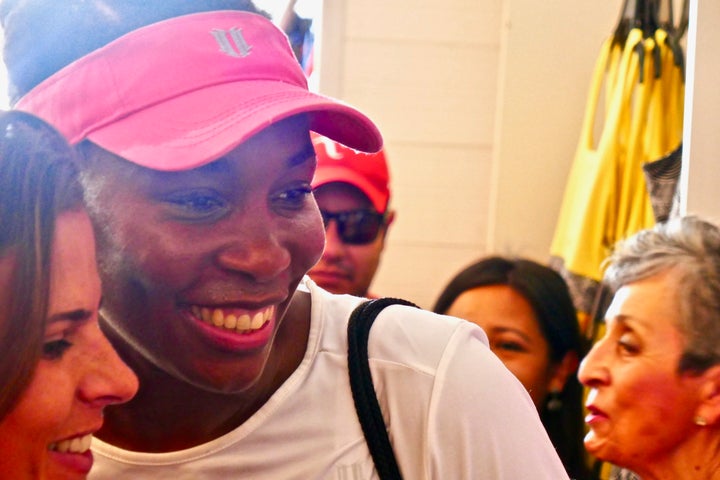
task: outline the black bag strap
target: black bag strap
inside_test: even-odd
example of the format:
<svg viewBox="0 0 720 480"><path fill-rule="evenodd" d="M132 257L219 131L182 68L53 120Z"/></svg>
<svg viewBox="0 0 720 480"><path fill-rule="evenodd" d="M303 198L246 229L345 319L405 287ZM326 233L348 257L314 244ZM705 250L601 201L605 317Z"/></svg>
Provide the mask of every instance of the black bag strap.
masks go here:
<svg viewBox="0 0 720 480"><path fill-rule="evenodd" d="M411 302L395 298L382 298L367 301L359 305L351 314L348 325L348 363L351 389L358 417L378 474L381 480L403 480L392 447L376 395L369 365L368 354L368 342L370 329L377 316L385 307L395 304L418 307Z"/></svg>

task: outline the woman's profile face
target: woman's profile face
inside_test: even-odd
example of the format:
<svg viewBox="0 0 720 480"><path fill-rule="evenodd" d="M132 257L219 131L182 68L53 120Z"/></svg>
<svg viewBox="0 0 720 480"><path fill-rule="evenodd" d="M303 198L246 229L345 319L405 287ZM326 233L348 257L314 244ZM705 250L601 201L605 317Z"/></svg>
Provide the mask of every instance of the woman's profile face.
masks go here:
<svg viewBox="0 0 720 480"><path fill-rule="evenodd" d="M89 218L83 210L62 213L58 218L51 253L51 269L48 316L41 356L29 386L22 394L18 403L0 423L0 471L3 478L23 479L27 478L84 479L93 464L89 448L91 435L103 424L103 409L106 405L129 400L137 390L137 379L116 354L98 327L98 311L101 294L100 283L95 263L94 242ZM11 290L11 256L0 260L0 285L5 293ZM0 297L6 303L8 297ZM15 322L23 319L8 319Z"/></svg>
<svg viewBox="0 0 720 480"><path fill-rule="evenodd" d="M527 300L512 288L505 285L493 285L474 288L466 291L457 297L446 313L447 314L468 320L480 326L487 334L492 350L512 373L516 376L528 391L536 407L540 409L550 389L554 371L550 358L549 346L541 331L536 315Z"/></svg>
<svg viewBox="0 0 720 480"><path fill-rule="evenodd" d="M580 381L590 388L587 401L589 431L585 438L587 451L600 458L634 470L645 465L659 464L670 455L694 427L694 419L700 396L698 392L701 377L678 373L679 360L684 348L684 337L676 326L679 313L678 298L672 293L678 290L677 281L671 273L664 273L625 285L617 291L606 314L606 333L593 347L581 364L579 375Z"/></svg>

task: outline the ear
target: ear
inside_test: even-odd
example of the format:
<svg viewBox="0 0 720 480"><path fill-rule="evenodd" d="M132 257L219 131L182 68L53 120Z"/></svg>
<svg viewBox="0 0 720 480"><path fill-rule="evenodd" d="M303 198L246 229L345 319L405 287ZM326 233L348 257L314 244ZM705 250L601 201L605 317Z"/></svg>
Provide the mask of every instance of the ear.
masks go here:
<svg viewBox="0 0 720 480"><path fill-rule="evenodd" d="M553 371L548 386L550 391L562 391L570 375L574 375L578 368L579 360L575 351L568 351L564 356L560 362L553 367Z"/></svg>
<svg viewBox="0 0 720 480"><path fill-rule="evenodd" d="M701 383L699 389L699 403L696 413L696 417L702 417L706 421L708 425L720 425L720 365L716 365L703 372L701 376Z"/></svg>
<svg viewBox="0 0 720 480"><path fill-rule="evenodd" d="M396 213L394 210L389 210L387 213L386 217L386 221L385 223L387 228L392 224L395 219Z"/></svg>
<svg viewBox="0 0 720 480"><path fill-rule="evenodd" d="M389 228L395 219L396 214L394 210L388 210L386 214L385 226L384 227L383 231L381 232L382 238L382 243L384 246L387 236L387 235Z"/></svg>

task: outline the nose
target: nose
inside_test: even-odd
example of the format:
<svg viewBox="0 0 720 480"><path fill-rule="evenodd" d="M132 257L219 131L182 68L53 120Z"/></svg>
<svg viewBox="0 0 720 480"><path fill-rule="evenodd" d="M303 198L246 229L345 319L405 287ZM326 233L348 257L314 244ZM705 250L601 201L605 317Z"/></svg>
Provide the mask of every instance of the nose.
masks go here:
<svg viewBox="0 0 720 480"><path fill-rule="evenodd" d="M578 371L578 379L584 385L591 388L609 384L610 379L610 374L605 361L606 353L606 341L603 339L594 344L594 345L581 362Z"/></svg>
<svg viewBox="0 0 720 480"><path fill-rule="evenodd" d="M82 357L87 364L78 389L78 395L82 401L94 408L101 408L109 405L127 402L134 396L138 389L138 379L132 371L120 358L110 343L101 331L99 326L95 325L91 334L96 338L90 343L92 350Z"/></svg>
<svg viewBox="0 0 720 480"><path fill-rule="evenodd" d="M325 247L323 257L337 258L343 256L346 246L339 233L337 223L335 220L331 220L325 231Z"/></svg>
<svg viewBox="0 0 720 480"><path fill-rule="evenodd" d="M277 226L277 220L271 215L257 211L252 214L244 214L243 218L237 220L228 232L228 239L222 246L217 255L217 261L221 268L245 274L258 281L263 281L275 278L290 267L292 256L288 248L287 233L281 228Z"/></svg>

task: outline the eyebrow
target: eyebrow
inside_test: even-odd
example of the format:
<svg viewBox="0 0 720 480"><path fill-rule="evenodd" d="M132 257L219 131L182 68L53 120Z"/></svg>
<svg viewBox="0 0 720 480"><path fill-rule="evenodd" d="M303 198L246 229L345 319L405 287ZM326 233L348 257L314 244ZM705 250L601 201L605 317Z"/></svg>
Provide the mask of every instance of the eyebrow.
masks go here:
<svg viewBox="0 0 720 480"><path fill-rule="evenodd" d="M56 313L48 317L47 322L48 324L52 322L66 320L64 321L80 322L93 317L94 311L80 308L82 309L78 309ZM100 297L98 304L98 311L102 306L104 297Z"/></svg>
<svg viewBox="0 0 720 480"><path fill-rule="evenodd" d="M290 157L287 161L288 166L292 168L301 165L316 156L316 154L312 143L308 141L301 151ZM210 173L218 172L221 173L225 173L230 170L230 162L226 156L223 156L209 163L192 170L203 171ZM159 172L163 174L168 173L177 173L175 172Z"/></svg>
<svg viewBox="0 0 720 480"><path fill-rule="evenodd" d="M93 316L93 312L85 309L78 309L76 310L66 311L57 313L52 315L48 318L47 323L49 323L66 320L67 321L78 322L83 321Z"/></svg>
<svg viewBox="0 0 720 480"><path fill-rule="evenodd" d="M302 164L315 157L316 155L313 144L310 141L300 152L293 156L288 160L289 167L294 167Z"/></svg>
<svg viewBox="0 0 720 480"><path fill-rule="evenodd" d="M532 343L532 339L526 334L522 331L518 329L511 327L500 326L496 326L491 328L490 330L499 333L513 333L519 336L529 343Z"/></svg>

